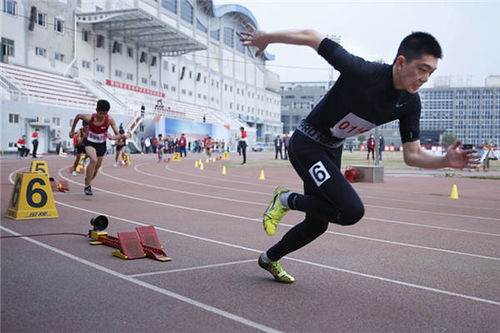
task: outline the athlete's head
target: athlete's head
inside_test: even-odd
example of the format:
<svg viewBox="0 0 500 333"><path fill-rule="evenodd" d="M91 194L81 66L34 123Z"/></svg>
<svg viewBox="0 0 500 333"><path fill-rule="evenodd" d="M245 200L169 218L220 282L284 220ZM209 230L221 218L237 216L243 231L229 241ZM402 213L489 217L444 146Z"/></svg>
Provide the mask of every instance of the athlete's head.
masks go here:
<svg viewBox="0 0 500 333"><path fill-rule="evenodd" d="M82 121L82 127L86 128L90 125L89 124L87 121Z"/></svg>
<svg viewBox="0 0 500 333"><path fill-rule="evenodd" d="M106 100L102 99L97 101L96 111L101 111L108 112L110 109L110 103Z"/></svg>
<svg viewBox="0 0 500 333"><path fill-rule="evenodd" d="M124 129L119 129L119 134L125 134L125 133Z"/></svg>
<svg viewBox="0 0 500 333"><path fill-rule="evenodd" d="M394 87L397 89L406 90L411 93L415 93L425 82L427 82L430 76L437 68L438 59L442 59L442 51L440 46L436 39L430 34L422 32L414 32L403 39L398 49L397 55L393 64L393 73Z"/></svg>

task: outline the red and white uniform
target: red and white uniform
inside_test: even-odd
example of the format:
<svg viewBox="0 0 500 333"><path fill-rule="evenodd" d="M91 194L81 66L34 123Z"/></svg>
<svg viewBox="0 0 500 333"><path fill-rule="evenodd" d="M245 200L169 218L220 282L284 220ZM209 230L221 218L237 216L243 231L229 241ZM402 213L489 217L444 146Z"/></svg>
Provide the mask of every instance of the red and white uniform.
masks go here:
<svg viewBox="0 0 500 333"><path fill-rule="evenodd" d="M95 125L94 122L97 115L98 114L92 114L91 119L89 123L89 128L86 134L85 133L85 137L89 142L98 143L102 143L106 142L109 125L109 117L107 114L105 117L103 124L99 125Z"/></svg>

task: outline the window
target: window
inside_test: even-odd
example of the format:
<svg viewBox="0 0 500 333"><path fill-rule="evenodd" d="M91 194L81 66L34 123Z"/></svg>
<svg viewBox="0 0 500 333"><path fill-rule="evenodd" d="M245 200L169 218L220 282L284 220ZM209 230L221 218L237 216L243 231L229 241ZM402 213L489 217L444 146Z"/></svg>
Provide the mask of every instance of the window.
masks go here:
<svg viewBox="0 0 500 333"><path fill-rule="evenodd" d="M56 126L60 126L60 118L58 117L52 117L52 124Z"/></svg>
<svg viewBox="0 0 500 333"><path fill-rule="evenodd" d="M210 36L211 38L216 40L220 40L220 29L216 29L218 30L214 30L210 31Z"/></svg>
<svg viewBox="0 0 500 333"><path fill-rule="evenodd" d="M11 113L9 115L9 123L19 123L19 119L20 115L19 114L15 114Z"/></svg>
<svg viewBox="0 0 500 333"><path fill-rule="evenodd" d="M133 58L134 56L133 57L134 49L131 47L127 47L127 53L129 58Z"/></svg>
<svg viewBox="0 0 500 333"><path fill-rule="evenodd" d="M9 14L14 16L17 15L17 5L16 1L10 0L5 0L4 5L4 11Z"/></svg>
<svg viewBox="0 0 500 333"><path fill-rule="evenodd" d="M64 58L65 58L64 54L58 53L56 52L54 56L55 60L57 60L63 62L64 62Z"/></svg>
<svg viewBox="0 0 500 333"><path fill-rule="evenodd" d="M157 86L157 82L155 80L151 80L151 86L152 86L156 87Z"/></svg>
<svg viewBox="0 0 500 333"><path fill-rule="evenodd" d="M115 70L115 76L118 77L122 77L122 71L120 70Z"/></svg>
<svg viewBox="0 0 500 333"><path fill-rule="evenodd" d="M85 68L90 69L91 63L88 61L82 60L82 68Z"/></svg>
<svg viewBox="0 0 500 333"><path fill-rule="evenodd" d="M133 74L129 73L127 73L127 80L133 81L134 77Z"/></svg>
<svg viewBox="0 0 500 333"><path fill-rule="evenodd" d="M37 56L41 56L45 57L46 55L46 51L47 53L46 49L37 47L36 46L35 51Z"/></svg>
<svg viewBox="0 0 500 333"><path fill-rule="evenodd" d="M186 0L181 0L181 19L191 24L193 24L193 6Z"/></svg>
<svg viewBox="0 0 500 333"><path fill-rule="evenodd" d="M46 26L46 14L44 13L38 12L37 15L36 19L36 23L41 26Z"/></svg>
<svg viewBox="0 0 500 333"><path fill-rule="evenodd" d="M161 6L167 10L173 13L177 14L177 0L162 0L161 2Z"/></svg>
<svg viewBox="0 0 500 333"><path fill-rule="evenodd" d="M104 66L102 65L97 64L96 67L96 71L99 72L103 73L104 71Z"/></svg>
<svg viewBox="0 0 500 333"><path fill-rule="evenodd" d="M230 47L233 47L234 45L234 31L232 28L228 27L224 27L224 44L225 44Z"/></svg>
<svg viewBox="0 0 500 333"><path fill-rule="evenodd" d="M143 78L145 77L141 78L141 83L143 84L147 84L148 82L147 78Z"/></svg>
<svg viewBox="0 0 500 333"><path fill-rule="evenodd" d="M61 19L56 17L54 20L54 30L58 32L63 33L64 31L64 20Z"/></svg>
<svg viewBox="0 0 500 333"><path fill-rule="evenodd" d="M82 40L86 42L90 41L89 40L90 34L90 32L86 30L82 30Z"/></svg>
<svg viewBox="0 0 500 333"><path fill-rule="evenodd" d="M2 59L3 59L8 56L14 56L14 40L11 40L6 38L2 38L1 40L2 48Z"/></svg>
<svg viewBox="0 0 500 333"><path fill-rule="evenodd" d="M242 41L240 41L240 38L244 37L238 33L237 34L236 49L240 52L244 54L245 54L245 46L244 46Z"/></svg>
<svg viewBox="0 0 500 333"><path fill-rule="evenodd" d="M204 32L206 34L208 31L207 27L198 19L197 18L196 26L198 30Z"/></svg>
<svg viewBox="0 0 500 333"><path fill-rule="evenodd" d="M121 54L122 52L122 44L118 42L114 41L116 42L113 42L112 51L112 53L117 53Z"/></svg>

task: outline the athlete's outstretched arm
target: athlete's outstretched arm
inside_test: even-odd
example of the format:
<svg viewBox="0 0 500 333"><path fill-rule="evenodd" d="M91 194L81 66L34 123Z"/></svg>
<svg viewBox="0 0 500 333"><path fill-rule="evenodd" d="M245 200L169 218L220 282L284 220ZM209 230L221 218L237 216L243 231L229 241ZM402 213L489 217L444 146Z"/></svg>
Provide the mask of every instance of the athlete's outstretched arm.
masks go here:
<svg viewBox="0 0 500 333"><path fill-rule="evenodd" d="M72 138L74 137L75 133L74 131L77 124L79 120L82 120L87 122L90 123L91 118L91 114L77 114L73 121L71 129L69 133L69 137Z"/></svg>
<svg viewBox="0 0 500 333"><path fill-rule="evenodd" d="M248 32L240 32L244 37L240 39L245 46L253 46L259 48L254 56L259 56L266 48L270 43L279 43L309 46L317 51L321 42L325 37L324 35L316 31L308 29L298 30L287 30L271 32L266 32L256 29L252 24L247 24Z"/></svg>
<svg viewBox="0 0 500 333"><path fill-rule="evenodd" d="M445 156L437 156L431 155L422 150L420 144L420 140L410 142L403 143L403 154L405 162L407 165L416 167L434 169L449 167L454 168L471 168L476 167L479 163L477 159L476 151L472 149L468 150L464 150L460 149L460 142L458 141L452 146L449 147Z"/></svg>
<svg viewBox="0 0 500 333"><path fill-rule="evenodd" d="M122 136L119 132L118 128L117 128L115 120L110 115L109 119L109 123L114 132L115 136L107 136L112 140L116 140L122 137ZM126 137L124 134L123 136L126 138Z"/></svg>

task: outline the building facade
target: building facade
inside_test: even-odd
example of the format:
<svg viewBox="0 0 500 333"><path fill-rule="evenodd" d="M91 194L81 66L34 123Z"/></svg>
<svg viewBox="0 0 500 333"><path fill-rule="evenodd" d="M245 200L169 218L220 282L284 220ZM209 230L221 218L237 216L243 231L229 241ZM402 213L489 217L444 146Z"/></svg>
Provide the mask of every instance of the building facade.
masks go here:
<svg viewBox="0 0 500 333"><path fill-rule="evenodd" d="M239 38L247 23L258 26L257 20L249 10L239 5L215 5L209 0L4 0L2 4L1 63L62 75L74 79L98 98L109 99L116 114L128 115L138 111L144 105L147 111L152 111L160 105L169 110L191 110L198 113L200 119L228 124L236 130L239 125L245 126L258 142L265 142L283 131L280 116L279 76L265 69L265 62L275 58L266 52L255 58L255 48L244 47ZM6 101L18 85L8 75L2 75L2 99ZM54 116L64 111L50 108ZM27 94L29 104L37 98ZM67 129L64 122L63 131Z"/></svg>
<svg viewBox="0 0 500 333"><path fill-rule="evenodd" d="M422 104L420 127L420 137L422 145L439 145L444 135L453 135L463 143L478 145L500 145L500 79L496 77L488 77L484 87L446 87L424 88L419 91ZM280 92L282 100L282 119L284 133L292 132L303 118L311 111L313 107L331 86L328 82L282 82ZM379 127L380 133L384 138L387 145L401 146L398 120Z"/></svg>

